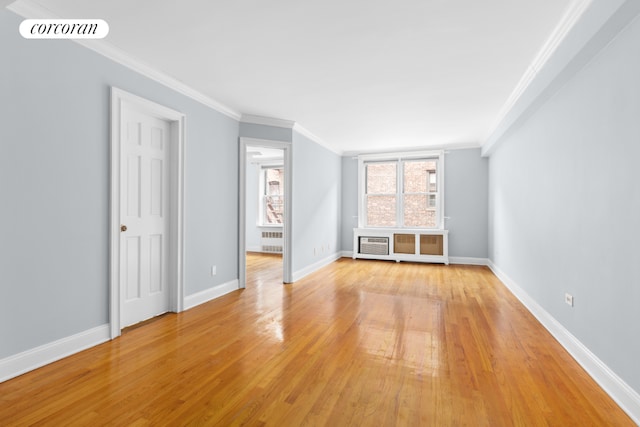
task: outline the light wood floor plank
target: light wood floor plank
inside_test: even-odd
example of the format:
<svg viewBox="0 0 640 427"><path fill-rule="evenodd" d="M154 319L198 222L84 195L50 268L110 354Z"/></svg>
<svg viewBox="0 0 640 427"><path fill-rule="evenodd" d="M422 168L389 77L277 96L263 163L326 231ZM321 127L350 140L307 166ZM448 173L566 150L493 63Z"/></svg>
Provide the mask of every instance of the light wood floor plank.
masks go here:
<svg viewBox="0 0 640 427"><path fill-rule="evenodd" d="M248 254L248 287L179 314L168 314L125 331L121 337L9 381L0 384L0 426L52 425L100 426L227 425L280 426L318 425L337 426L625 426L634 424L486 267L451 266L342 259L292 285L281 285L282 265L278 256Z"/></svg>

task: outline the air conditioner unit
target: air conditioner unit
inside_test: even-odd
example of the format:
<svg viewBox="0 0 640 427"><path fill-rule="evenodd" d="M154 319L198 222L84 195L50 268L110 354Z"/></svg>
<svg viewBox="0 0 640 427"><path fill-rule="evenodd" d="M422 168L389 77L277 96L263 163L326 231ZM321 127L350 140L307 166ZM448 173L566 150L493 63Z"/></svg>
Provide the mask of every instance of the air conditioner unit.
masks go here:
<svg viewBox="0 0 640 427"><path fill-rule="evenodd" d="M359 237L359 253L363 254L378 255L389 255L389 237Z"/></svg>

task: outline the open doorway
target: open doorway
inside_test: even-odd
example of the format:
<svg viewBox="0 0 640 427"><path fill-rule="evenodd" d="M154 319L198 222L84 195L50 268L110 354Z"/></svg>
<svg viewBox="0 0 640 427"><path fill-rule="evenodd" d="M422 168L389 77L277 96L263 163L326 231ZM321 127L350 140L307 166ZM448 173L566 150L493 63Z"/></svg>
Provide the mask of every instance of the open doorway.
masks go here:
<svg viewBox="0 0 640 427"><path fill-rule="evenodd" d="M247 146L246 159L246 221L245 225L246 255L246 273L247 283L254 283L260 281L283 282L282 258L284 243L284 192L285 178L283 149L254 146Z"/></svg>
<svg viewBox="0 0 640 427"><path fill-rule="evenodd" d="M249 138L240 138L240 196L239 281L240 287L246 287L247 277L255 277L256 269L260 269L260 277L268 277L281 283L291 283L291 217L291 147L290 143Z"/></svg>

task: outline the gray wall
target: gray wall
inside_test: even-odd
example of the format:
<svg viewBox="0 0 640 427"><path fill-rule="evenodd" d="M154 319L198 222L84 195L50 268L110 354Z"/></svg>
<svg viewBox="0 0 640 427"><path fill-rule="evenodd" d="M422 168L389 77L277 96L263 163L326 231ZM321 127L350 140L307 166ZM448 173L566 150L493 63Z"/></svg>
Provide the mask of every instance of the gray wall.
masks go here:
<svg viewBox="0 0 640 427"><path fill-rule="evenodd" d="M237 278L237 152L238 122L173 91L70 41L54 40L25 40L19 35L18 26L23 19L3 8L0 12L0 48L3 63L0 73L0 201L0 359L104 324L108 323L109 209L109 92L112 85L185 113L187 117L185 196L185 291L188 295ZM210 266L218 265L218 276L210 277Z"/></svg>
<svg viewBox="0 0 640 427"><path fill-rule="evenodd" d="M295 131L293 131L293 225L293 255L292 264L294 273L316 263L340 250L341 214L341 157Z"/></svg>
<svg viewBox="0 0 640 427"><path fill-rule="evenodd" d="M463 149L447 151L445 155L445 216L450 218L445 219L445 228L449 230L449 256L456 257L488 258L488 160L480 156L480 148L476 149Z"/></svg>
<svg viewBox="0 0 640 427"><path fill-rule="evenodd" d="M448 151L445 157L445 215L451 218L445 222L445 228L449 230L449 256L456 257L487 258L488 252L488 234L487 230L488 212L488 164L487 159L480 156L480 149L461 149ZM344 157L342 161L342 233L341 248L345 251L353 251L353 228L357 227L358 201L358 163L356 158Z"/></svg>
<svg viewBox="0 0 640 427"><path fill-rule="evenodd" d="M583 69L572 76L557 93L530 115L527 121L511 131L490 158L489 166L490 212L489 216L490 256L497 266L636 391L640 391L640 311L638 307L640 300L640 187L637 174L640 150L640 22L637 18ZM573 294L575 305L573 309L564 303L564 292Z"/></svg>
<svg viewBox="0 0 640 427"><path fill-rule="evenodd" d="M342 251L353 251L353 229L358 227L358 162L356 157L342 157L342 213L341 248Z"/></svg>

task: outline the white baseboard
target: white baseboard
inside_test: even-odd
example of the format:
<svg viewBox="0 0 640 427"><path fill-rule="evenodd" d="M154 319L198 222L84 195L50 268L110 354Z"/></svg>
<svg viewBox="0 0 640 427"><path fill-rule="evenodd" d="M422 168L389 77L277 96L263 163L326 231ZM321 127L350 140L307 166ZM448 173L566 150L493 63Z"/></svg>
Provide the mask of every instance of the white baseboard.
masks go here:
<svg viewBox="0 0 640 427"><path fill-rule="evenodd" d="M449 263L452 264L470 265L487 266L489 265L489 259L485 258L463 257L455 257L449 256Z"/></svg>
<svg viewBox="0 0 640 427"><path fill-rule="evenodd" d="M110 325L106 324L26 351L0 360L0 382L13 378L84 350L110 340ZM185 310L196 306L235 290L238 289L238 279L226 283L186 297L184 303Z"/></svg>
<svg viewBox="0 0 640 427"><path fill-rule="evenodd" d="M293 283L320 269L325 266L329 265L337 260L342 256L340 252L336 252L331 255L323 259L304 268L293 273Z"/></svg>
<svg viewBox="0 0 640 427"><path fill-rule="evenodd" d="M13 378L89 348L110 340L110 326L107 324L43 345L0 360L0 382Z"/></svg>
<svg viewBox="0 0 640 427"><path fill-rule="evenodd" d="M353 256L353 251L341 251L340 253L341 257L345 257L352 258Z"/></svg>
<svg viewBox="0 0 640 427"><path fill-rule="evenodd" d="M488 266L502 282L522 303L602 388L633 420L636 424L640 425L640 395L617 375L541 306L489 259Z"/></svg>
<svg viewBox="0 0 640 427"><path fill-rule="evenodd" d="M186 310L207 302L238 289L239 284L238 279L235 279L230 281L185 297L184 302L184 309Z"/></svg>

